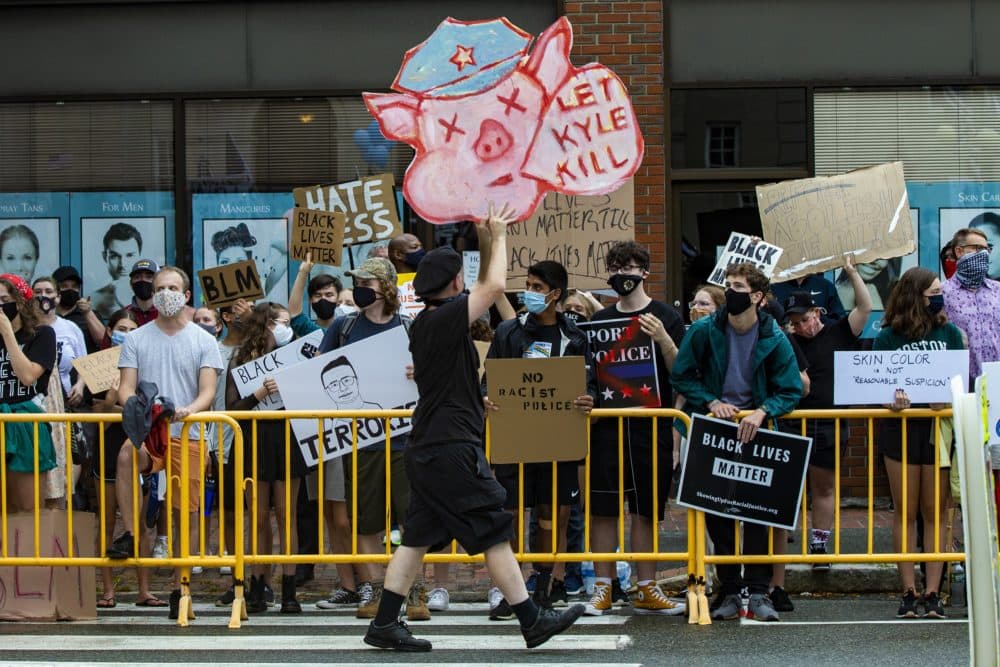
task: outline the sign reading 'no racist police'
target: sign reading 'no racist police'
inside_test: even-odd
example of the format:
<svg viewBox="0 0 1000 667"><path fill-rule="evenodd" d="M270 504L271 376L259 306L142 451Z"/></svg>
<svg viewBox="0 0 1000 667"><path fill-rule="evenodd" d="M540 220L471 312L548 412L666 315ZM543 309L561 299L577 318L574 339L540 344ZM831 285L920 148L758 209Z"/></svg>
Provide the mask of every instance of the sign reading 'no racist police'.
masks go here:
<svg viewBox="0 0 1000 667"><path fill-rule="evenodd" d="M678 492L678 504L729 518L781 528L792 529L796 526L812 439L768 430L758 430L754 439L747 443L740 443L737 437L737 424L694 414Z"/></svg>

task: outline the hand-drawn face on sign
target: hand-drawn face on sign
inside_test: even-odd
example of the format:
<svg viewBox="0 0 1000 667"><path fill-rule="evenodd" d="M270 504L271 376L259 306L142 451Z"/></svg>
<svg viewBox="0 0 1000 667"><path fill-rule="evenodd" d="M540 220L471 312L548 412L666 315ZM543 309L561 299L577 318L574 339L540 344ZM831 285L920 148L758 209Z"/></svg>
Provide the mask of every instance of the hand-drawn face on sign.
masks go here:
<svg viewBox="0 0 1000 667"><path fill-rule="evenodd" d="M365 102L386 137L411 144L417 152L403 180L403 195L421 217L436 224L486 218L489 203L509 203L518 213L518 221L530 217L546 191L591 195L612 192L634 174L643 158L644 144L628 94L620 79L607 67L594 63L576 69L569 61L573 30L565 16L547 29L527 56L530 35L503 18L468 23L449 18L442 22L428 40L407 52L392 88L402 94L364 93Z"/></svg>

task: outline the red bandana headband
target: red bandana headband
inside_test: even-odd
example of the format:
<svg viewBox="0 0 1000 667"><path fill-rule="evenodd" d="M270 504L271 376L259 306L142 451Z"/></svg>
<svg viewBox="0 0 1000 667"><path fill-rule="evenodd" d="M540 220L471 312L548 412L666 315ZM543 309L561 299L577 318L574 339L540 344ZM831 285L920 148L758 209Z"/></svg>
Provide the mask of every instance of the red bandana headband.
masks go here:
<svg viewBox="0 0 1000 667"><path fill-rule="evenodd" d="M21 295L25 301L30 301L33 297L33 292L31 288L24 279L17 275L9 273L0 275L0 280L5 280L11 283Z"/></svg>

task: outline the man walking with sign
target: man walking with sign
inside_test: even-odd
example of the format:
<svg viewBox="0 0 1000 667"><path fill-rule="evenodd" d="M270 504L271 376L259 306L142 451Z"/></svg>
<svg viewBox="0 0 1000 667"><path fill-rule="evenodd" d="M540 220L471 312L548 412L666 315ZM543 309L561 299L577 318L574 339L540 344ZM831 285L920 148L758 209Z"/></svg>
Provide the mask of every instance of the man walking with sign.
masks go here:
<svg viewBox="0 0 1000 667"><path fill-rule="evenodd" d="M502 507L506 492L492 476L482 448L484 417L478 379L478 355L468 330L503 292L506 284L506 225L517 217L505 207L495 214L491 206L488 221L477 226L482 263L478 279L469 294L465 294L461 255L447 247L428 252L418 267L413 289L427 305L413 323L410 346L420 399L414 414L410 445L404 455L411 491L402 546L396 550L386 572L383 595L375 618L370 625L363 641L375 647L404 651L430 651L431 642L413 637L406 625L398 620L399 610L428 550L438 550L456 538L469 554L484 553L488 570L516 614L528 647L536 647L571 626L583 613L583 605L574 605L563 611L539 609L529 597L509 541L513 535L512 517Z"/></svg>
<svg viewBox="0 0 1000 667"><path fill-rule="evenodd" d="M487 358L550 358L568 356L583 356L587 367L588 393L575 398L574 405L586 415L592 409L597 391L592 357L586 336L556 308L565 300L568 284L568 273L561 263L547 260L529 266L524 295L526 313L515 319L503 321L498 327L487 354ZM539 526L537 550L542 553L552 552L551 533L553 517L552 466L548 463L529 463L524 466L524 508L535 508ZM556 502L558 506L557 525L558 552L567 552L567 531L571 507L579 500L578 461L562 461L557 464ZM565 562L537 567L538 573L533 600L542 607L567 603L568 598L564 582ZM497 478L507 491L506 509L518 512L518 464L496 465ZM491 619L506 604L491 599ZM500 410L485 393L484 402L489 410ZM507 610L503 617L513 617L513 613ZM485 375L481 385L488 387Z"/></svg>
<svg viewBox="0 0 1000 667"><path fill-rule="evenodd" d="M630 547L636 552L650 552L653 548L653 527L664 514L673 469L670 419L657 419L657 467L653 466L653 418L626 418L622 435L625 488L619 486L619 432L617 419L602 420L593 425L591 441L591 487L592 549L596 552L613 552L617 545L617 520L621 493L625 493L631 515ZM682 319L671 306L654 300L645 293L644 284L649 275L650 258L647 250L632 240L615 243L608 251L606 263L610 276L608 283L620 297L619 303L595 313L592 322L625 318L635 318L642 331L653 339L656 348L655 361L661 404L671 406L669 376L684 330ZM638 591L634 608L637 613L677 615L685 612L685 606L669 601L655 582L656 562L644 561L636 564ZM589 615L602 615L617 603L628 603L628 598L613 575L615 564L609 561L594 564L597 576L593 595L585 611ZM656 486L657 505L653 505L654 482Z"/></svg>
<svg viewBox="0 0 1000 667"><path fill-rule="evenodd" d="M772 317L758 308L768 290L769 280L753 264L729 265L726 274L726 306L710 317L703 318L692 324L677 354L671 377L674 389L685 396L692 413L712 413L721 419L731 419L743 410L755 410L739 422L738 436L741 443L752 442L766 419L774 419L794 409L802 394L802 385L793 349ZM716 568L723 585L713 604L712 619L728 620L739 618L742 608L740 591L744 583L751 590L747 617L762 621L778 621L778 616L768 595L772 565L745 565L742 579L740 565L720 565ZM735 554L736 527L734 520L706 514L706 527L719 555ZM759 524L743 522L744 554L766 554L768 550L768 528Z"/></svg>

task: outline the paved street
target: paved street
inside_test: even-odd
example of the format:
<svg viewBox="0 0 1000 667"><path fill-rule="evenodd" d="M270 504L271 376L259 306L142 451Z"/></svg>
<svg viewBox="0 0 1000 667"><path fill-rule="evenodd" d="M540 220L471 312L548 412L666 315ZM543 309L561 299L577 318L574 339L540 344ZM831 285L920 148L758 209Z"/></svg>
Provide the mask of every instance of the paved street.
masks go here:
<svg viewBox="0 0 1000 667"><path fill-rule="evenodd" d="M360 640L367 622L353 618L353 612L321 612L310 606L301 617L282 616L274 611L253 617L239 630L226 629L228 615L206 602L196 603L197 619L185 630L168 623L162 610L150 611L123 604L92 622L0 625L6 666L178 663L225 666L279 664L309 665L431 663L446 664L684 665L735 664L739 659L762 665L869 665L964 664L968 662L967 624L964 619L898 621L894 616L897 601L887 596L859 598L796 599L796 612L784 614L781 624L763 624L750 621L719 623L709 626L688 625L683 618L650 618L620 614L584 619L569 632L532 651L525 650L515 622L489 622L482 603L456 603L449 612L436 614L431 622L411 625L416 633L433 641L435 648L431 654L399 655L366 648Z"/></svg>

